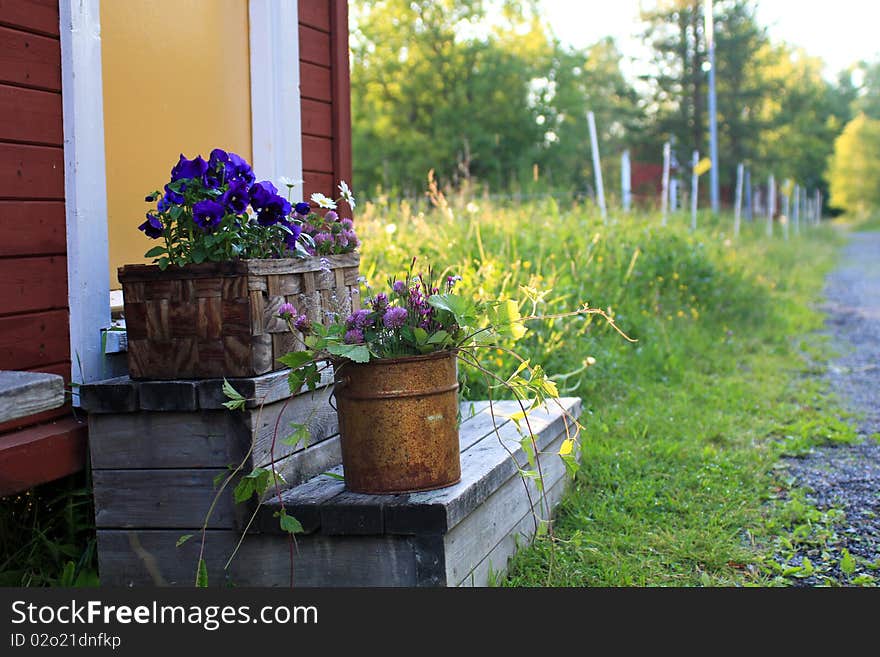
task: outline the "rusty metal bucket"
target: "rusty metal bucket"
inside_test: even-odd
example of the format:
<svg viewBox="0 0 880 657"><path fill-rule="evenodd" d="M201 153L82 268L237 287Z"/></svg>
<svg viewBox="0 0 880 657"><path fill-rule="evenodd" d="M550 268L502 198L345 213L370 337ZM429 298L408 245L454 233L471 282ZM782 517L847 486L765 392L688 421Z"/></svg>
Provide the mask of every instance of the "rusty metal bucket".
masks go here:
<svg viewBox="0 0 880 657"><path fill-rule="evenodd" d="M334 391L340 428L343 465L346 486L350 491L366 493L398 493L437 489L457 483L461 477L458 426L458 390L456 356L452 351L425 355L377 360L362 364L347 361L336 366Z"/></svg>

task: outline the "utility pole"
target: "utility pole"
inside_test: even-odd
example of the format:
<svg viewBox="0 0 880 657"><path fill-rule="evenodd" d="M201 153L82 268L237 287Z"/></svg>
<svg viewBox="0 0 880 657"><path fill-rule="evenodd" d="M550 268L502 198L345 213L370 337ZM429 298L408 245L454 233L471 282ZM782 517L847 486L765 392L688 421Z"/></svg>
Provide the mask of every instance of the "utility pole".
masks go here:
<svg viewBox="0 0 880 657"><path fill-rule="evenodd" d="M709 71L708 80L708 104L710 135L710 152L711 166L710 173L711 207L713 214L718 214L720 205L719 188L717 114L715 80L715 58L713 0L705 0L704 16L705 20L705 30L707 42Z"/></svg>

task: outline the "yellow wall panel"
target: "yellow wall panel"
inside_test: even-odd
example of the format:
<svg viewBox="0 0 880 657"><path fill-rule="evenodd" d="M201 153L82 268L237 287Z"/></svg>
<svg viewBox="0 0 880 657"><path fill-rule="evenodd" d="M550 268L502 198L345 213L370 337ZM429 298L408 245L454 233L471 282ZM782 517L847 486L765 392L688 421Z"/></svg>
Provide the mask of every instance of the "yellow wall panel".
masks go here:
<svg viewBox="0 0 880 657"><path fill-rule="evenodd" d="M251 160L251 130L248 17L248 0L101 0L102 61L111 289L118 289L117 268L123 264L144 262L143 253L156 244L137 229L149 207L143 196L168 182L170 170L182 151L189 159L200 153L207 159L211 149L218 146Z"/></svg>

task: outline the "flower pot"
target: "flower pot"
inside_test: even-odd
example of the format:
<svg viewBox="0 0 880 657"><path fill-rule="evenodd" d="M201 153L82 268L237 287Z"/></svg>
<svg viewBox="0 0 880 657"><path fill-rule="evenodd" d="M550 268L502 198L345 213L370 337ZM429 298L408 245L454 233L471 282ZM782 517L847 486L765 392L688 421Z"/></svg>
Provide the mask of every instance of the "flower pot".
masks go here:
<svg viewBox="0 0 880 657"><path fill-rule="evenodd" d="M252 377L285 367L276 361L280 356L303 348L298 336L289 331L286 323L277 316L280 305L290 302L314 323L328 323L328 312L347 313L358 307L358 253L349 254L293 259L253 259L172 266L163 271L157 265L125 265L118 270L123 290L130 376L134 379L178 379L236 377Z"/></svg>
<svg viewBox="0 0 880 657"><path fill-rule="evenodd" d="M427 355L377 360L362 364L347 361L337 365L335 373L335 393L340 428L343 466L346 486L350 491L366 493L402 493L441 488L457 483L461 477L458 426L458 389L455 352L445 351Z"/></svg>

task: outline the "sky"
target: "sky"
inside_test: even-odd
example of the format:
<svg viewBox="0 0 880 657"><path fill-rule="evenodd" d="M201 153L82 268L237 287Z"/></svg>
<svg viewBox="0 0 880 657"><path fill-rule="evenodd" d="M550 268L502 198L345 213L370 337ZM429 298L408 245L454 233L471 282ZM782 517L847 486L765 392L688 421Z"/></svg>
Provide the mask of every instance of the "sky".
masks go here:
<svg viewBox="0 0 880 657"><path fill-rule="evenodd" d="M880 40L876 37L880 22L880 0L757 0L757 18L768 30L772 40L786 42L804 48L808 54L821 57L826 62L825 77L834 79L837 73L858 60L877 61L880 57ZM639 13L640 2L649 8L656 4L656 0L539 0L551 29L562 42L580 47L588 45L606 36L614 36L625 57L644 57L645 52L635 35L640 28ZM622 63L625 72L637 71L639 67Z"/></svg>

